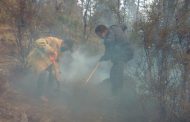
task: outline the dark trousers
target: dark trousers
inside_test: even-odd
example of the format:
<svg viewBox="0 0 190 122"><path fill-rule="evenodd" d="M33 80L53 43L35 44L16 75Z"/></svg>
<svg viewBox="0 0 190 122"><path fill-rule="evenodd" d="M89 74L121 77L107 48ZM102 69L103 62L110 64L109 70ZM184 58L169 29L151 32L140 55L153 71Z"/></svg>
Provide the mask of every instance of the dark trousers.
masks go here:
<svg viewBox="0 0 190 122"><path fill-rule="evenodd" d="M124 79L124 62L120 61L116 62L113 62L113 65L110 72L110 79L111 83L112 91L113 94L117 94L120 90L122 90Z"/></svg>
<svg viewBox="0 0 190 122"><path fill-rule="evenodd" d="M47 73L47 71L44 71L40 73L37 81L37 92L39 96L45 95L44 94L45 88L45 84Z"/></svg>
<svg viewBox="0 0 190 122"><path fill-rule="evenodd" d="M53 75L52 66L52 65L50 66L44 71L39 74L39 77L37 81L37 87L39 96L41 96L45 94L45 90L47 92L54 87L54 86L56 82L57 88L57 90L59 90L60 84L58 80L57 82L57 78L56 80L54 73ZM47 78L47 73L48 75L48 80ZM45 87L46 85L46 83L47 83L47 87ZM47 89L47 90L44 89L48 88ZM48 82L48 84L47 82L47 80Z"/></svg>

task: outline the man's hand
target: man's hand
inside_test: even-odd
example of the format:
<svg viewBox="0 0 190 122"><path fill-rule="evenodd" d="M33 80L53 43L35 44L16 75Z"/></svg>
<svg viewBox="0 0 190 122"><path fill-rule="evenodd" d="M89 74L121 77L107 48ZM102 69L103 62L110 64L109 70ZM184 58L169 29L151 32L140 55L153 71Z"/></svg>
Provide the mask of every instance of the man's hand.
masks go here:
<svg viewBox="0 0 190 122"><path fill-rule="evenodd" d="M63 46L60 48L61 53L62 52L64 52L68 50L69 49Z"/></svg>
<svg viewBox="0 0 190 122"><path fill-rule="evenodd" d="M102 62L100 61L105 61L109 59L104 55L100 58L101 59L98 61Z"/></svg>

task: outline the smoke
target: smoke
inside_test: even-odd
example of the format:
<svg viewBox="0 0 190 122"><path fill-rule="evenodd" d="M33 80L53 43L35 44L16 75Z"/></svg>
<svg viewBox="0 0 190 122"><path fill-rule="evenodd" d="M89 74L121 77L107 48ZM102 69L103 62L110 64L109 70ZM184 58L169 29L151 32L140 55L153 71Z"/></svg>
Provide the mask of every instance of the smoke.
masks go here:
<svg viewBox="0 0 190 122"><path fill-rule="evenodd" d="M110 81L108 80L104 80L109 78L110 69L112 65L110 62L100 62L99 66L94 74L86 85L85 82L103 54L102 52L92 55L90 51L82 47L73 49L72 51L66 51L63 56L60 60L61 72L62 70L61 79L62 77L61 91L58 93L50 91L51 92L45 92L49 99L52 103L51 106L59 108L65 105L70 112L66 118L71 121L86 122L93 122L97 121L104 122L124 122L128 121L137 122L146 122L144 119L144 114L141 109L138 96L135 90L135 82L129 78L125 78L125 82L123 92L117 96L113 96L111 90L111 84L103 81ZM31 95L36 87L36 82L34 82L36 76L31 75L27 75L22 81L18 86L21 88L23 93ZM63 110L63 114L66 109ZM32 98L36 99L35 97Z"/></svg>
<svg viewBox="0 0 190 122"><path fill-rule="evenodd" d="M109 72L111 65L110 63L100 62L99 61L101 54L95 55L96 56L91 56L87 55L87 49L86 51L82 48L78 48L73 51L74 52L69 51L65 52L64 56L61 59L60 63L62 74L61 74L63 82L75 82L83 80L84 81L87 79L97 63L100 63L100 65L92 77L89 82L97 83L109 77Z"/></svg>

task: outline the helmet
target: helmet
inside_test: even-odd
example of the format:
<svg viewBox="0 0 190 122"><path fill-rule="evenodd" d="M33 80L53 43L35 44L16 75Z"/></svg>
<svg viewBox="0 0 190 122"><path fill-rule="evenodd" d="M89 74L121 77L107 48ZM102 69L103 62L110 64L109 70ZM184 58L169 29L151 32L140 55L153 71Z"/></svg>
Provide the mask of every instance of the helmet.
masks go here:
<svg viewBox="0 0 190 122"><path fill-rule="evenodd" d="M35 41L35 45L40 48L42 48L46 47L48 43L47 42L45 39L39 39Z"/></svg>

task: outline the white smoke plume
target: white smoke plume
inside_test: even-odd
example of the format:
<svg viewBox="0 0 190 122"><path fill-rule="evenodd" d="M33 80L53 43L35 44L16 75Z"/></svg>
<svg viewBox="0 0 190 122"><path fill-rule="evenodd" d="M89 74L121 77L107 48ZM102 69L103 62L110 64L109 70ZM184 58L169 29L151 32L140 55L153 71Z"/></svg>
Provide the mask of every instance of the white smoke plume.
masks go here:
<svg viewBox="0 0 190 122"><path fill-rule="evenodd" d="M99 62L100 64L96 71L92 77L89 82L97 83L100 82L105 79L109 77L109 72L111 65L110 63L100 62L99 61L100 56L101 58L101 53L100 55L92 56L87 56L86 53L88 51L85 51L80 48L79 48L72 52L69 51L65 52L65 53L60 62L62 73L62 78L63 82L74 82L84 80L85 83L85 81L89 76L92 71L97 63Z"/></svg>

